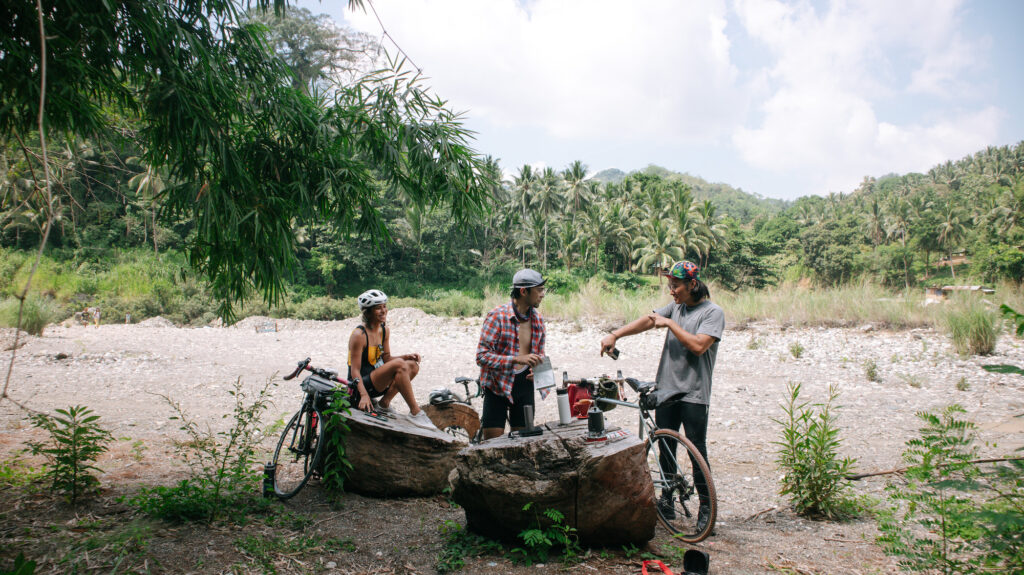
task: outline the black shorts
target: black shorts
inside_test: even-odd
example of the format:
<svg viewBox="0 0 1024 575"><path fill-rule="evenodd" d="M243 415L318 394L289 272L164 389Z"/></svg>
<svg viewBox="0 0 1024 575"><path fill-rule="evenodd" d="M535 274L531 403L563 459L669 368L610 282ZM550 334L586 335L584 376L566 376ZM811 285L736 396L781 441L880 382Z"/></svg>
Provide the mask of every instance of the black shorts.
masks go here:
<svg viewBox="0 0 1024 575"><path fill-rule="evenodd" d="M533 382L527 379L528 369L516 374L512 389L512 403L506 398L489 390L484 390L483 409L481 419L482 428L504 428L507 417L511 428L517 428L526 427L525 417L522 407L528 405L535 406L535 398Z"/></svg>

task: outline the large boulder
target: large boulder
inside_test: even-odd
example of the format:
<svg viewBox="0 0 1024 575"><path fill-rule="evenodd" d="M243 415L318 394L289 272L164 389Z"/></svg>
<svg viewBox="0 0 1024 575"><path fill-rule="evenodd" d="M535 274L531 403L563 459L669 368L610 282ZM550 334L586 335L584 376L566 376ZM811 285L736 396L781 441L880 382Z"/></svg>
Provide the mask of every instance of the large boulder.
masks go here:
<svg viewBox="0 0 1024 575"><path fill-rule="evenodd" d="M412 424L407 414L397 414L380 419L354 409L348 423L350 430L346 438L346 456L352 468L345 483L346 490L365 495L381 497L396 496L425 496L439 493L448 486L448 477L454 466L457 452L466 445L441 431L423 429Z"/></svg>
<svg viewBox="0 0 1024 575"><path fill-rule="evenodd" d="M467 447L458 453L456 466L451 478L453 500L464 508L470 530L495 538L514 540L521 531L535 525L545 509L556 509L564 515L566 525L575 527L581 542L591 545L643 544L653 538L656 520L653 485L649 474L644 443L634 434L621 430L612 433L607 441L588 443L586 421L581 421L568 426L561 426L556 422L544 424L544 435L524 438L504 436ZM529 510L522 510L529 503L533 503Z"/></svg>

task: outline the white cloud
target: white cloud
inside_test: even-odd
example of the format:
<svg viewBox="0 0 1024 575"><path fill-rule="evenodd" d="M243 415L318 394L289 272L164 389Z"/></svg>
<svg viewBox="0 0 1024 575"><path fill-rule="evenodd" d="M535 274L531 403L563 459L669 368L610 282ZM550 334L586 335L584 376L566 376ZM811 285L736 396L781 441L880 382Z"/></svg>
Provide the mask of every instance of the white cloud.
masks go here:
<svg viewBox="0 0 1024 575"><path fill-rule="evenodd" d="M744 160L757 167L783 173L802 174L820 187L802 193L853 190L864 175L925 170L938 162L972 152L995 140L1001 112L992 107L962 111L945 110L931 120L879 118L880 111L888 101L924 93L950 98L959 95L958 78L985 42L971 42L953 33L958 24L959 2L834 2L819 13L809 4L789 5L773 0L736 0L736 10L748 34L766 45L773 55L772 65L755 81L770 93L758 108L760 124L737 129L732 140Z"/></svg>
<svg viewBox="0 0 1024 575"><path fill-rule="evenodd" d="M737 72L730 62L730 45L726 32L726 8L724 0L677 1L664 0L636 3L607 0L537 0L523 3L512 0L479 1L375 0L374 5L392 38L431 76L431 85L456 108L469 109L474 117L501 126L535 127L558 139L652 139L658 142L707 142L727 137L744 113L745 101L736 88ZM372 34L380 30L373 13L354 12L348 18L354 26Z"/></svg>

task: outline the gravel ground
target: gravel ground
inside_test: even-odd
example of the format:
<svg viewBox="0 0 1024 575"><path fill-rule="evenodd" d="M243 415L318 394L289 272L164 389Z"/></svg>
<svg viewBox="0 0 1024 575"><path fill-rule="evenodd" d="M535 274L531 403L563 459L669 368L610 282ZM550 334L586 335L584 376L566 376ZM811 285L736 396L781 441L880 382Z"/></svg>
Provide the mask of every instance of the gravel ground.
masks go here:
<svg viewBox="0 0 1024 575"><path fill-rule="evenodd" d="M870 541L875 529L870 521L843 523L813 522L794 517L777 494L779 472L774 465L774 448L787 382L801 382L806 400L823 400L831 384L841 389L839 423L844 454L856 458L860 472L900 467L902 446L921 426L914 413L959 402L967 411L966 417L980 425L984 453L1002 455L1024 445L1024 376L984 372L982 364L1024 365L1023 342L1004 335L991 357L958 358L944 335L926 329L892 332L865 326L853 329L809 328L796 329L765 323L726 332L719 348L710 416L709 451L720 503L717 535L702 545L712 553L713 573L759 573L786 568L825 573L892 572L893 564ZM9 392L17 402L42 412L79 403L91 407L120 441L101 463L104 484L164 483L181 478L181 469L170 456L170 440L179 434L163 395L178 401L190 414L214 427L227 424L231 402L227 392L239 377L249 390L274 380L272 418L295 410L300 400L296 384L279 379L307 355L316 366L344 367L347 339L358 320L326 322L249 318L231 327L178 328L159 317L134 325L48 327L43 337L28 337L18 352ZM394 309L389 316L393 353L419 352L423 357L420 374L414 382L417 398L423 402L432 388L450 385L456 375L476 376L475 351L482 318L453 319L433 317L415 309ZM622 373L642 380L653 378L665 332L653 331L619 341L620 361L598 357L599 342L607 326L574 322L548 322L548 352L557 370L575 377ZM23 412L7 401L0 405L0 455L7 456L37 432L27 425ZM387 502L353 499L398 510L394 517L460 515L449 510L430 512L435 500ZM635 429L635 413L620 407L606 414L609 423ZM413 567L422 559L393 551L378 558L386 565ZM491 559L478 564L485 572L537 572ZM537 406L538 421L558 419L554 395ZM635 561L591 567L604 572L638 573ZM880 493L885 477L857 482L859 492ZM141 440L146 449L141 462L130 456L131 443ZM876 365L876 382L867 379L867 363ZM0 349L10 348L11 332L0 337ZM803 351L798 359L791 351L797 344ZM661 530L656 544L667 540Z"/></svg>

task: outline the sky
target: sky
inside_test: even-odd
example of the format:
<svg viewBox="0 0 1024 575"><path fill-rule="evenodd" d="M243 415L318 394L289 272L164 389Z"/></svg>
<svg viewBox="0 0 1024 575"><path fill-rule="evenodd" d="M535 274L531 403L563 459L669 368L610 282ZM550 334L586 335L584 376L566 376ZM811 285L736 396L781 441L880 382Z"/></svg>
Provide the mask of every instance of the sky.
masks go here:
<svg viewBox="0 0 1024 575"><path fill-rule="evenodd" d="M372 0L366 11L348 9L345 0L300 0L297 5L331 15L337 23L378 37L392 55L402 50L426 78L425 83L454 110L464 112L465 126L475 132L474 149L497 158L508 174L525 164L562 169L579 159L594 173L609 167L631 172L653 164L771 198L786 199L854 190L865 176L922 172L947 160L956 160L990 146L1011 145L1024 140L1024 33L1024 1L1014 0L637 0Z"/></svg>

